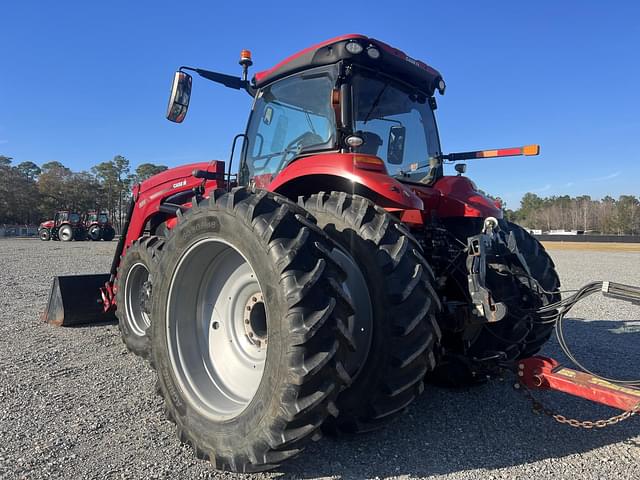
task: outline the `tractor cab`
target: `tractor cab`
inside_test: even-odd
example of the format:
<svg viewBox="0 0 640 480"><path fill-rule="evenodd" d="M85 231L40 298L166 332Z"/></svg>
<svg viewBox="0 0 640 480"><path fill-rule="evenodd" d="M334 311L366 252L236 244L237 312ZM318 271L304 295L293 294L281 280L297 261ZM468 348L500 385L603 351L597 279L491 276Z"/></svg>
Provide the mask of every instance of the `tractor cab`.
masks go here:
<svg viewBox="0 0 640 480"><path fill-rule="evenodd" d="M86 212L84 219L84 225L87 231L88 237L91 240L97 241L102 239L109 241L113 239L115 235L115 231L109 221L108 214L104 212L99 212L95 210Z"/></svg>
<svg viewBox="0 0 640 480"><path fill-rule="evenodd" d="M434 112L434 83L444 85L439 74L434 70L407 62L403 69L393 68L398 60L394 53L383 54L383 44L361 39L352 39L317 48L315 55L308 59L309 68L296 72L295 59L276 70L257 74L254 78L255 85L259 86L247 130L247 142L241 166L240 184L255 178L258 184L261 179L272 180L287 166L300 157L325 153L359 153L375 157L391 176L399 178L424 177L425 173L417 171L418 166L428 165L430 158L439 158L440 146ZM313 66L317 56L338 61L329 65ZM395 75L403 74L414 82L402 81ZM328 52L335 49L339 51L333 59Z"/></svg>
<svg viewBox="0 0 640 480"><path fill-rule="evenodd" d="M437 70L378 40L361 35L344 35L303 50L248 80L247 71L252 62L250 51L243 50L240 61L244 71L240 78L196 68L182 66L175 76L167 118L178 123L184 120L189 102L192 80L187 71L194 71L203 77L226 86L248 92L254 100L246 131L235 138L243 138L237 178L232 179L230 164L227 182L253 186L280 193L290 198L306 196L315 191L340 190L365 196L386 209L422 211L411 216L421 224L435 210L442 216L502 217L500 207L480 192L470 180L462 175L444 177L443 164L467 159L516 155L537 155L538 146L497 150L442 154L435 113L437 107L436 92L443 96L446 87L442 76ZM456 171L463 172L466 166L458 164Z"/></svg>
<svg viewBox="0 0 640 480"><path fill-rule="evenodd" d="M103 225L109 223L108 217L107 213L102 212L101 214L96 211L88 211L85 217L85 224L90 225L94 224Z"/></svg>
<svg viewBox="0 0 640 480"><path fill-rule="evenodd" d="M64 224L68 224L72 226L76 226L81 223L81 219L80 214L76 212L64 211L57 211L54 216L54 223L57 228Z"/></svg>

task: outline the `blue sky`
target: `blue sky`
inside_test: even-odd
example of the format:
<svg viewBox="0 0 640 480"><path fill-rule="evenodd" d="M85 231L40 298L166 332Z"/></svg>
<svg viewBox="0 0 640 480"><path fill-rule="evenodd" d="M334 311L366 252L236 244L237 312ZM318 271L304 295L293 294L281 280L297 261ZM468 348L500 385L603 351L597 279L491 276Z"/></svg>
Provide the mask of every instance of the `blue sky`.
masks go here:
<svg viewBox="0 0 640 480"><path fill-rule="evenodd" d="M522 194L530 190L540 195L640 195L640 157L637 144L640 137L640 3L634 2L539 1L535 2L449 2L417 1L320 3L298 2L252 2L66 1L50 2L25 0L4 3L0 8L3 40L0 44L0 154L41 164L55 159L78 171L122 153L135 165L146 161L174 166L186 162L228 158L232 136L244 129L250 104L250 96L195 78L190 113L182 125L171 124L164 117L173 70L180 65L191 65L239 75L238 54L243 47L253 51L254 71L265 69L298 50L342 33L362 33L382 40L439 69L447 82L447 95L439 97L438 122L445 152L540 143L542 156L470 161L467 174L483 189L506 199L509 207L516 207Z"/></svg>

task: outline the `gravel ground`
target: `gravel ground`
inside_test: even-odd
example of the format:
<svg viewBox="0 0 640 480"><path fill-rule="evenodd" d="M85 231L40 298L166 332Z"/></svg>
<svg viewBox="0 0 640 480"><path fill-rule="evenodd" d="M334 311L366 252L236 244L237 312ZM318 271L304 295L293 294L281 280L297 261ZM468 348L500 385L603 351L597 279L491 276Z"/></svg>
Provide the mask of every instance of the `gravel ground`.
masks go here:
<svg viewBox="0 0 640 480"><path fill-rule="evenodd" d="M473 389L454 391L429 387L405 415L380 433L336 440L326 439L309 447L305 453L273 474L249 476L215 472L207 463L195 459L190 448L178 443L172 424L164 419L161 401L153 394L153 373L144 361L126 352L115 325L69 329L50 327L39 320L53 275L107 272L116 243L62 243L33 240L0 240L0 478L325 478L431 478L464 479L599 478L640 479L640 422L635 418L599 431L577 430L532 413L528 401L513 390L511 379L497 380ZM640 309L626 303L609 301L595 295L573 309L572 318L590 320L568 322L568 336L578 356L604 373L635 374L639 360ZM640 254L552 251L565 288L576 287L592 279L609 279L639 285ZM564 413L588 420L612 415L612 410L558 394L544 394L542 399ZM550 342L543 353L559 357L556 342Z"/></svg>

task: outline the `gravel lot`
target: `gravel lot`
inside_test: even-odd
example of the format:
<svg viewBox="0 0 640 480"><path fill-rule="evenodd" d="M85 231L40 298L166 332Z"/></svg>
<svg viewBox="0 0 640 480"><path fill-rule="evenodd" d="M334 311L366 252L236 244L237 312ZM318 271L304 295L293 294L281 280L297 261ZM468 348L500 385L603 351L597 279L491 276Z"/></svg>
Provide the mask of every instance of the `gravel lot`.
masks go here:
<svg viewBox="0 0 640 480"><path fill-rule="evenodd" d="M247 476L219 473L194 457L189 447L182 446L175 437L173 425L164 419L161 402L153 392L153 372L142 360L126 352L115 325L66 329L47 326L40 321L53 275L107 272L116 243L62 243L33 240L0 240L0 478L324 478L440 478L463 479L598 478L640 479L640 423L638 417L600 431L577 430L532 413L528 401L513 391L511 379L497 380L474 389L454 391L430 387L403 417L382 432L338 440L326 439L309 447L303 455L273 474ZM571 318L590 320L568 322L568 336L579 357L603 373L637 375L640 358L640 308L594 296L574 308ZM577 287L593 279L608 279L640 285L640 253L552 251L565 288ZM543 400L563 412L587 420L613 415L612 410L561 395L545 394ZM556 342L550 342L543 353L559 357Z"/></svg>

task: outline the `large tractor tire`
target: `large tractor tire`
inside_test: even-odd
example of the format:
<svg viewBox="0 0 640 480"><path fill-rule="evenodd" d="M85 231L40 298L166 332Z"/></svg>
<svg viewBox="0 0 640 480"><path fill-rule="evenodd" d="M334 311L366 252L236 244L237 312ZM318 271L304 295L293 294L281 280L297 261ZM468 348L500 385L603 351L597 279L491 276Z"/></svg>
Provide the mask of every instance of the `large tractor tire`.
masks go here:
<svg viewBox="0 0 640 480"><path fill-rule="evenodd" d="M209 200L194 201L192 208L179 217L165 244L152 300L152 359L158 375L158 391L164 397L167 416L176 423L179 437L193 448L197 457L210 460L217 469L239 472L250 472L270 469L301 452L307 441L320 438L322 425L328 415L337 415L335 398L349 379L342 362L349 344L346 322L352 311L340 285L345 274L329 255L333 245L304 211L286 199L271 193L238 188L228 192L214 192Z"/></svg>
<svg viewBox="0 0 640 480"><path fill-rule="evenodd" d="M513 232L520 253L528 265L531 275L542 288L543 292L529 279L522 277L517 278L492 269L490 265L487 269L487 283L493 294L495 301L504 302L507 308L507 315L500 321L493 323L486 323L465 332L467 346L464 351L452 351L454 358L444 358L432 378L436 382L456 386L467 385L480 382L486 377L476 375L474 363L475 359L490 359L499 355L501 361L510 362L533 355L538 352L551 335L554 328L554 323L546 321L533 311L561 299L559 291L560 283L553 261L539 241L518 225L501 220L498 225L505 241ZM453 344L450 340L445 329L445 344ZM468 236L478 233L479 228L468 232ZM459 363L464 357L468 360Z"/></svg>
<svg viewBox="0 0 640 480"><path fill-rule="evenodd" d="M72 241L74 237L74 233L72 228L70 225L66 224L59 227L58 231L58 235L57 235L60 240L64 242L68 242Z"/></svg>
<svg viewBox="0 0 640 480"><path fill-rule="evenodd" d="M507 232L513 232L520 251L523 255L530 269L532 275L546 292L539 292L530 287L527 292L532 298L525 300L538 307L559 301L562 297L558 292L560 288L560 280L553 261L540 242L520 226L509 222L503 222L500 227ZM529 357L537 353L549 339L555 327L554 323L545 322L536 314L532 314L528 320L514 314L513 328L507 328L511 335L516 335L519 331L523 336L526 328L528 332L520 344L517 359Z"/></svg>
<svg viewBox="0 0 640 480"><path fill-rule="evenodd" d="M149 328L151 323L150 317L151 297L158 269L158 262L164 243L164 239L154 236L147 236L134 241L127 251L119 266L116 281L116 313L123 342L130 351L143 358L150 358L151 344Z"/></svg>
<svg viewBox="0 0 640 480"><path fill-rule="evenodd" d="M421 254L421 247L397 219L365 198L341 192L324 193L320 192L298 202L317 219L318 225L340 246L333 253L348 274L344 287L354 304L354 316L350 319L356 351L347 358L347 371L353 379L353 384L339 395L337 404L340 412L338 417L327 422L325 428L337 433L342 432L353 433L375 430L402 412L423 390L423 380L426 373L435 367L434 349L439 342L440 334L436 319L440 303L433 287L434 277L429 266Z"/></svg>
<svg viewBox="0 0 640 480"><path fill-rule="evenodd" d="M88 233L88 238L93 241L98 241L101 239L102 233L101 229L99 225L93 225L89 228Z"/></svg>
<svg viewBox="0 0 640 480"><path fill-rule="evenodd" d="M39 238L43 241L47 241L51 240L51 232L46 228L41 228L39 232Z"/></svg>
<svg viewBox="0 0 640 480"><path fill-rule="evenodd" d="M110 241L114 239L115 235L115 229L112 227L106 227L102 229L102 239L105 241Z"/></svg>

